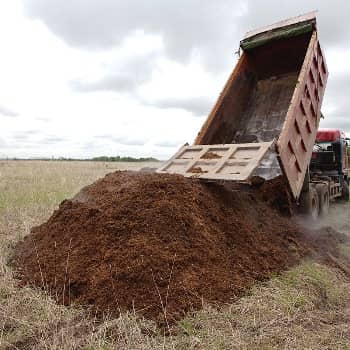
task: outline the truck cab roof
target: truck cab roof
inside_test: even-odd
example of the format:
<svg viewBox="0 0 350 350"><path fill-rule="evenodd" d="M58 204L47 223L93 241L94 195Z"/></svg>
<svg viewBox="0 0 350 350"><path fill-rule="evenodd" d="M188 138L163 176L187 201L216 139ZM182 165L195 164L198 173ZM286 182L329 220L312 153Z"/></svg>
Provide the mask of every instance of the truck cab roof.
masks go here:
<svg viewBox="0 0 350 350"><path fill-rule="evenodd" d="M343 138L344 139L346 138L345 133L339 129L331 128L322 128L318 130L316 137L316 142L333 142L335 141Z"/></svg>

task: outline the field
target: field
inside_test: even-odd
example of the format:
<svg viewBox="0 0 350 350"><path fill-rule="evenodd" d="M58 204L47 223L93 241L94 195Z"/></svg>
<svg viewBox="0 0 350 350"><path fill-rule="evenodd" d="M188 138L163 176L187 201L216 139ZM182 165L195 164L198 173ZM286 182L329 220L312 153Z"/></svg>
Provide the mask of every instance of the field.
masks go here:
<svg viewBox="0 0 350 350"><path fill-rule="evenodd" d="M16 242L30 232L30 228L46 220L61 201L74 195L82 187L111 171L156 166L151 163L56 162L2 161L0 165L0 349L83 349L87 350L130 349L350 349L350 279L341 271L308 259L280 276L274 276L267 282L256 285L236 303L218 310L208 305L203 305L203 310L185 318L165 336L153 323L131 314L125 314L115 320L107 317L103 320L97 319L91 311L77 306L67 308L56 304L40 290L18 287L14 272L8 265ZM350 234L349 215L350 205L333 208L329 221L321 223ZM350 256L350 247L339 247L344 255Z"/></svg>

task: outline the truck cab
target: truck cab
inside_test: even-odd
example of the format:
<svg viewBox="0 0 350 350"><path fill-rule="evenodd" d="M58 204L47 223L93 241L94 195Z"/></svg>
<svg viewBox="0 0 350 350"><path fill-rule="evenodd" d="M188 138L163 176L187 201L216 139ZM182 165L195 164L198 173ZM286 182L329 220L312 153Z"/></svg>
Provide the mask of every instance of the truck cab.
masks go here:
<svg viewBox="0 0 350 350"><path fill-rule="evenodd" d="M349 163L347 151L347 147L348 145L345 133L339 129L319 129L317 133L309 168L310 184L315 186L318 189L322 189L322 185L329 188L326 200L338 199L349 200ZM328 211L328 204L323 202L321 193L319 193L320 211L324 210Z"/></svg>
<svg viewBox="0 0 350 350"><path fill-rule="evenodd" d="M321 170L325 171L330 170L335 170L339 175L343 175L346 182L348 182L348 174L349 168L347 150L347 139L345 133L339 129L319 129L317 133L316 138L315 144L312 155L311 163L311 167L316 170Z"/></svg>

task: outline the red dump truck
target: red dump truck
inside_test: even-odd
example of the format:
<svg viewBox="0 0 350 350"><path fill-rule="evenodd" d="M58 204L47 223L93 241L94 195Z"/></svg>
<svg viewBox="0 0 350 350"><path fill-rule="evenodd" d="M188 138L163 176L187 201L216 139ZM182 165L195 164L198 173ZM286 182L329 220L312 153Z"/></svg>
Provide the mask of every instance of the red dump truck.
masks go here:
<svg viewBox="0 0 350 350"><path fill-rule="evenodd" d="M290 192L298 205L315 219L318 215L327 213L330 200L348 195L347 164L341 162L345 138L343 134L326 134L318 129L321 116L321 106L328 75L326 63L318 39L315 13L311 13L283 21L256 31L248 32L240 44L240 57L224 88L192 146L185 145L168 161L157 170L160 173L178 173L188 177L195 177L207 180L250 182L256 175L268 180L281 175L286 177Z"/></svg>

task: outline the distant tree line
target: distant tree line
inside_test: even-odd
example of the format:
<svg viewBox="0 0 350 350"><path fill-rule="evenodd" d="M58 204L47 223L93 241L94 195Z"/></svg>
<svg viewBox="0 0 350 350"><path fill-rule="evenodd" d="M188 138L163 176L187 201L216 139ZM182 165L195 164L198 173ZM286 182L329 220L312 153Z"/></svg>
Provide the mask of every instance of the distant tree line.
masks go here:
<svg viewBox="0 0 350 350"><path fill-rule="evenodd" d="M144 157L138 158L136 158L128 156L124 157L118 156L107 157L109 156L101 156L99 157L95 157L90 160L95 161L114 162L155 162L160 161L157 159L152 157L148 157L142 158Z"/></svg>
<svg viewBox="0 0 350 350"><path fill-rule="evenodd" d="M44 158L24 158L26 159L14 157L15 158L6 157L8 158L0 158L0 160L27 160L54 161L91 161L112 162L158 162L159 160L153 157L146 157L136 158L128 156L124 157L118 156L99 156L101 157L96 157L84 159L74 158L59 157L55 158L55 157L48 158L42 157Z"/></svg>

